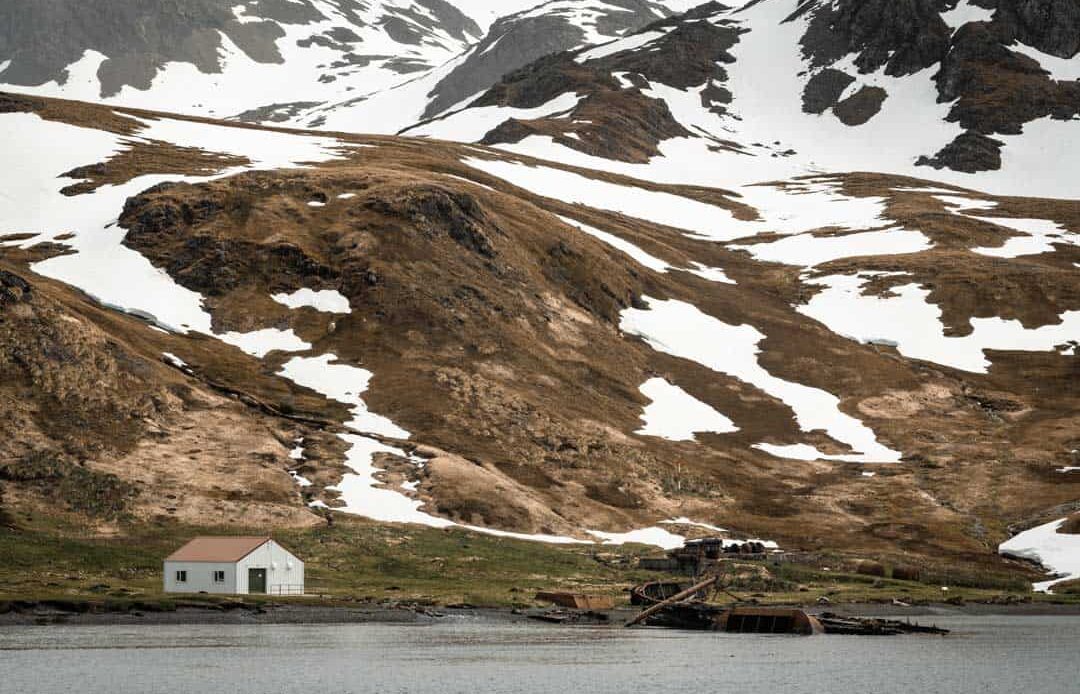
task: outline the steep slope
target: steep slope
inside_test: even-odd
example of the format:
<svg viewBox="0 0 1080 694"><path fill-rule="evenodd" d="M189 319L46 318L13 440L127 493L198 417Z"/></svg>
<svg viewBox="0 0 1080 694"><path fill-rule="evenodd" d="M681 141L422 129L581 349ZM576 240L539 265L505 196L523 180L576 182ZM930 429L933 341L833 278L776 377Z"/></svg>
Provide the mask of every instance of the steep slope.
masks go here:
<svg viewBox="0 0 1080 694"><path fill-rule="evenodd" d="M352 131L393 133L418 121L427 119L467 102L490 87L506 74L544 56L611 40L670 14L666 2L647 0L549 0L534 7L499 18L482 39L467 51L436 69L393 87L372 92L340 102L316 106L297 115L292 122L300 126Z"/></svg>
<svg viewBox="0 0 1080 694"><path fill-rule="evenodd" d="M304 505L330 506L383 521L476 527L555 541L590 538L678 543L698 522L780 542L783 546L989 565L1010 524L1074 502L1076 433L1080 428L1076 362L1080 299L1077 203L994 196L902 177L861 174L821 176L731 191L651 182L448 142L271 130L5 94L0 119L4 150L18 163L4 179L0 255L7 271L1 317L16 357L2 363L34 438L6 437L18 469L36 469L36 451L64 451L63 462L139 487L147 499L160 484L176 514L202 512L201 497L233 499L210 483L164 473L188 468L204 449L257 451L229 459L228 484L254 488L246 474L263 476L270 488L248 502L285 525L311 522ZM132 424L107 447L92 425L83 436L59 425L98 410ZM5 502L17 517L41 491L36 473L5 472ZM64 347L96 365L84 382L75 361L66 383L39 380ZM27 310L25 282L43 336L31 362L16 355ZM66 346L57 300L94 328L84 347ZM185 419L214 406L222 423ZM168 490L192 485L192 499Z"/></svg>
<svg viewBox="0 0 1080 694"><path fill-rule="evenodd" d="M445 0L255 0L246 3L221 0L172 0L168 2L131 2L46 0L14 0L5 7L5 21L0 29L0 83L35 93L224 117L242 113L253 120L278 120L303 107L340 98L354 90L372 91L444 63L481 37L480 26Z"/></svg>
<svg viewBox="0 0 1080 694"><path fill-rule="evenodd" d="M1068 175L1080 102L1077 49L1060 28L1075 20L1068 9L1053 3L1027 3L1022 12L1009 4L999 12L970 2L834 2L762 0L735 9L712 2L598 48L547 57L510 75L462 111L407 130L411 134L503 145L515 151L666 182L726 186L787 178L802 173L858 170L921 176L998 192L1071 197L1075 192Z"/></svg>

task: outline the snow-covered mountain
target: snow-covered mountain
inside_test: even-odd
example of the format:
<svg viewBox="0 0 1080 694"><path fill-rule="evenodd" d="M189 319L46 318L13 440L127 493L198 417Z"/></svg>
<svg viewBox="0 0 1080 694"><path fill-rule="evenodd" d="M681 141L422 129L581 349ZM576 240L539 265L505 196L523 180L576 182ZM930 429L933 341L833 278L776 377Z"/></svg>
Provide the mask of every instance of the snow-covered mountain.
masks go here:
<svg viewBox="0 0 1080 694"><path fill-rule="evenodd" d="M5 21L0 26L0 87L31 93L257 122L280 122L312 109L317 111L302 120L330 122L328 113L343 111L350 130L392 131L486 89L507 72L545 54L612 39L667 14L670 3L648 0L557 0L529 10L538 0L503 2L429 0L172 0L168 2L63 1L13 0L4 6ZM425 75L452 60L455 65L426 80L432 91L418 113L395 113L394 117L355 115L353 106L371 95Z"/></svg>
<svg viewBox="0 0 1080 694"><path fill-rule="evenodd" d="M1045 1L1020 3L928 0L759 0L734 9L713 2L597 48L548 57L510 75L464 109L406 130L410 134L495 144L518 152L670 182L725 186L824 171L876 171L916 175L1006 192L1072 197L1076 191L1068 163L1080 159L1080 56L1080 15L1074 3Z"/></svg>
<svg viewBox="0 0 1080 694"><path fill-rule="evenodd" d="M466 52L434 70L391 88L306 110L292 119L295 125L336 130L393 133L475 99L505 75L547 55L610 41L671 14L664 2L649 0L550 0L532 8L505 16L494 23L483 39Z"/></svg>
<svg viewBox="0 0 1080 694"><path fill-rule="evenodd" d="M5 87L34 93L223 117L266 106L249 117L267 119L303 106L343 97L352 91L366 92L395 84L405 77L442 64L480 39L484 33L476 22L444 0L210 0L46 2L35 0L6 1L0 36L0 81Z"/></svg>

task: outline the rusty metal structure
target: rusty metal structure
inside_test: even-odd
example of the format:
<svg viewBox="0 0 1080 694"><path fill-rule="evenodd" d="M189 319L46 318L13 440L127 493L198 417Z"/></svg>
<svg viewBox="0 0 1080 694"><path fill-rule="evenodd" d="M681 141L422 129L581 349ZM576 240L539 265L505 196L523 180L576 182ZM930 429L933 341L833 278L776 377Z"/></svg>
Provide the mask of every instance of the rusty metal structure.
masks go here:
<svg viewBox="0 0 1080 694"><path fill-rule="evenodd" d="M649 605L624 626L630 627L638 625L694 630L722 631L727 633L810 635L822 634L851 635L946 634L948 630L905 622L872 618L842 617L828 612L816 617L798 608L767 607L752 605L718 606L705 601L710 592L722 592L740 602L740 598L721 587L719 575L713 575L692 586L680 589L681 585L670 582L651 582L637 587L631 592L640 605Z"/></svg>
<svg viewBox="0 0 1080 694"><path fill-rule="evenodd" d="M754 541L740 542L711 537L686 542L684 546L671 550L663 557L643 557L639 562L639 566L644 569L684 574L690 576L697 576L705 574L718 563L731 560L746 561L763 561L777 562L784 560L784 553L777 550L770 550L762 543Z"/></svg>
<svg viewBox="0 0 1080 694"><path fill-rule="evenodd" d="M721 612L715 623L716 630L735 633L782 634L809 635L826 633L822 623L815 617L799 609L793 609L758 607L738 607Z"/></svg>

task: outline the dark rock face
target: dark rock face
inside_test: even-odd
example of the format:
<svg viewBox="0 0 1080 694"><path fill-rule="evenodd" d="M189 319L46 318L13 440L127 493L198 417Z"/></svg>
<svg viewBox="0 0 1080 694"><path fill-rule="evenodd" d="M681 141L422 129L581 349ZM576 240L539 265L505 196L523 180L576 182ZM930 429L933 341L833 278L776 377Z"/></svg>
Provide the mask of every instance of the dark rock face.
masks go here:
<svg viewBox="0 0 1080 694"><path fill-rule="evenodd" d="M62 84L68 79L66 68L91 49L107 56L98 71L103 98L116 94L126 85L147 90L161 67L168 62L187 62L205 73L221 72L219 54L222 33L252 60L262 63L281 63L283 59L275 42L286 34L281 25L302 25L326 19L312 0L261 0L245 3L245 16L260 20L239 22L231 9L240 2L228 0L5 0L0 28L0 62L12 60L0 79L5 83L32 86L55 80ZM416 46L428 39L427 31L438 30L465 43L482 35L477 24L444 0L415 0L417 7L387 7L380 26L396 42ZM342 26L298 42L301 47L317 44L347 54L352 46L361 46L359 35L347 27ZM335 0L334 4L355 27L365 25L359 11L367 11L370 3L357 0Z"/></svg>
<svg viewBox="0 0 1080 694"><path fill-rule="evenodd" d="M581 29L571 24L563 17L538 13L534 16L524 16L535 11L531 10L499 19L465 61L438 83L429 96L433 97L424 114L424 118L430 118L467 98L492 86L504 76L541 58L576 47L584 40L585 34ZM657 11L667 14L666 10L648 0L607 0L596 4L605 11L597 20L597 31L614 36L619 32L635 30L655 20Z"/></svg>
<svg viewBox="0 0 1080 694"><path fill-rule="evenodd" d="M674 119L666 103L660 100L646 98L636 92L614 91L601 91L590 95L581 101L574 111L575 117L588 122L589 126L573 130L574 138L566 137L559 127L559 119L528 121L509 119L486 134L480 144L516 143L531 135L550 135L562 144L587 154L622 161L642 163L659 154L657 143L670 138L691 135L688 131Z"/></svg>
<svg viewBox="0 0 1080 694"><path fill-rule="evenodd" d="M953 38L953 45L936 78L941 101L957 101L950 112L949 119L958 122L967 129L982 133L1020 134L1024 123L1041 117L1052 116L1059 119L1069 119L1080 112L1080 84L1053 81L1034 61L1003 46L999 25L967 24L957 31Z"/></svg>
<svg viewBox="0 0 1080 694"><path fill-rule="evenodd" d="M29 300L31 294L32 288L28 282L18 275L4 270L0 270L0 307L5 305Z"/></svg>
<svg viewBox="0 0 1080 694"><path fill-rule="evenodd" d="M452 36L462 41L472 38L476 39L482 37L483 33L479 26L470 18L457 9L452 3L445 0L416 0L416 4L424 8L430 12L432 19L421 13L413 12L417 22L429 28L438 27Z"/></svg>
<svg viewBox="0 0 1080 694"><path fill-rule="evenodd" d="M804 88L803 97L803 112L814 114L820 114L836 105L845 89L854 82L855 78L839 70L828 68L813 75Z"/></svg>
<svg viewBox="0 0 1080 694"><path fill-rule="evenodd" d="M646 82L656 82L683 89L709 84L714 85L702 93L703 107L721 113L731 101L731 95L721 84L728 78L724 65L735 61L730 51L745 28L716 16L727 9L718 3L709 3L682 16L663 19L643 27L641 32L665 29L667 33L650 44L648 50L622 52L578 63L573 54L556 54L541 59L506 76L475 102L474 106L498 105L532 109L568 92L586 95L573 110L573 118L507 122L487 133L482 143L516 142L531 134L549 135L566 146L594 156L639 163L659 154L658 143L666 139L691 135L672 115L665 102L641 94ZM624 89L612 73L627 73L633 86ZM572 120L589 124L585 127L571 126L575 138L562 137ZM693 21L708 18L714 21Z"/></svg>
<svg viewBox="0 0 1080 694"><path fill-rule="evenodd" d="M1001 156L1000 152L1003 142L975 132L965 132L960 135L931 158L922 155L916 163L917 166L929 166L936 169L946 168L966 173L975 173L980 171L997 170L1001 169Z"/></svg>
<svg viewBox="0 0 1080 694"><path fill-rule="evenodd" d="M218 193L191 197L182 194L206 188L184 184L161 184L127 200L119 224L128 230L124 240L125 245L138 251L168 272L182 286L212 297L221 296L239 287L259 268L273 267L281 275L323 279L335 278L335 272L307 255L299 246L285 242L263 244L241 239L219 238L209 233L194 234L192 230L221 216L243 220L252 201L241 192L230 196Z"/></svg>
<svg viewBox="0 0 1080 694"><path fill-rule="evenodd" d="M855 63L862 73L873 72L884 66L886 74L896 76L911 74L936 64L943 58L948 50L950 30L939 15L940 0L839 0L834 6L820 6L815 10L807 32L802 41L804 51L810 56L815 67L826 66L851 53L858 53Z"/></svg>
<svg viewBox="0 0 1080 694"><path fill-rule="evenodd" d="M1046 53L1063 58L1073 58L1080 50L1080 4L1074 0L1003 0L999 5L996 20L1003 28L1003 39L1007 44L1017 40L1034 47Z"/></svg>
<svg viewBox="0 0 1080 694"><path fill-rule="evenodd" d="M273 104L241 112L232 117L241 122L254 123L275 123L284 122L306 110L322 105L322 102L291 102L285 103Z"/></svg>
<svg viewBox="0 0 1080 694"><path fill-rule="evenodd" d="M422 187L408 191L403 197L391 200L374 199L365 204L368 208L383 215L404 220L412 227L429 237L448 236L464 248L487 258L495 257L496 251L485 229L497 231L475 198L471 194L454 192L436 187Z"/></svg>
<svg viewBox="0 0 1080 694"><path fill-rule="evenodd" d="M618 82L608 74L602 74L588 66L578 65L566 54L557 54L540 59L519 70L510 73L472 104L479 107L496 105L527 109L538 107L565 93L587 93L597 88L618 89Z"/></svg>
<svg viewBox="0 0 1080 694"><path fill-rule="evenodd" d="M878 113L888 95L884 89L874 86L863 86L859 91L837 104L833 109L834 113L840 121L849 126L857 126L866 123Z"/></svg>
<svg viewBox="0 0 1080 694"><path fill-rule="evenodd" d="M743 30L735 23L719 23L692 21L699 16L706 17L724 9L722 5L711 3L681 17L659 21L646 27L645 31L675 26L667 35L650 45L650 50L616 54L590 63L608 71L620 71L640 74L647 79L682 89L699 86L711 78L723 82L727 80L727 74L722 65L736 62L729 50L736 45Z"/></svg>
<svg viewBox="0 0 1080 694"><path fill-rule="evenodd" d="M187 62L208 73L220 71L217 49L222 45L217 31L223 32L255 61L280 62L281 58L273 41L283 34L280 26L271 21L240 24L232 13L230 0L129 0L122 2L107 0L83 0L77 3L58 0L6 0L4 10L5 21L0 24L0 56L12 62L3 75L4 82L22 85L39 85L51 80L67 81L66 66L78 60L86 50L94 50L109 56L99 71L103 97L115 94L126 84L146 89L159 68L167 61ZM303 6L305 22L321 19L322 15L308 5L295 5L294 16Z"/></svg>

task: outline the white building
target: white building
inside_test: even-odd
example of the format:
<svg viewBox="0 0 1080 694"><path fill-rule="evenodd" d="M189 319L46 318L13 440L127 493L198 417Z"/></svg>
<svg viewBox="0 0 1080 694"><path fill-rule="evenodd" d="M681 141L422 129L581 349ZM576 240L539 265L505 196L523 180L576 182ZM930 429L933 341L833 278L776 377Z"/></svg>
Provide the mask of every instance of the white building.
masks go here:
<svg viewBox="0 0 1080 694"><path fill-rule="evenodd" d="M304 595L304 563L272 539L265 537L199 537L192 540L164 560L164 591L170 593Z"/></svg>

